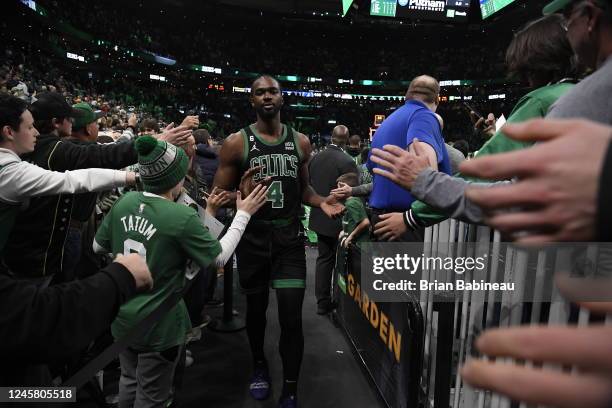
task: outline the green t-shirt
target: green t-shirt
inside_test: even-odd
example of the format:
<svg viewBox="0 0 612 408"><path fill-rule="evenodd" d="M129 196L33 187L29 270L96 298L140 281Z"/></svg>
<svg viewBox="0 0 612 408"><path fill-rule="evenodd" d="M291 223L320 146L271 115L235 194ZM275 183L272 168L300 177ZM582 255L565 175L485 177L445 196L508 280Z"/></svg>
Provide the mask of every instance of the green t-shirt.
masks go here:
<svg viewBox="0 0 612 408"><path fill-rule="evenodd" d="M118 200L104 220L95 237L97 244L114 254L138 253L145 258L154 280L153 290L138 295L123 305L111 327L113 336L117 338L123 337L131 328L155 309L169 296L182 289L185 283L185 272L187 260L192 260L202 267L209 266L221 252L221 247L218 241L212 237L192 208L176 203L154 194L139 192L129 192ZM187 332L191 327L187 309L182 299L143 336L130 345L138 351L161 351L183 343Z"/></svg>
<svg viewBox="0 0 612 408"><path fill-rule="evenodd" d="M344 203L346 210L345 214L343 215L342 222L343 232L347 234L352 233L355 229L363 220L367 218L367 214L362 200L356 197L349 197ZM353 243L366 242L368 237L368 230L364 229L360 234L353 239Z"/></svg>
<svg viewBox="0 0 612 408"><path fill-rule="evenodd" d="M541 87L535 90L522 97L513 109L506 123L519 123L532 119L545 117L554 102L574 86L572 83L560 83ZM520 142L509 138L499 130L492 138L487 141L474 157L479 157L487 155L513 151L526 148L533 144L529 142ZM414 201L411 206L413 212L417 217L428 225L432 225L442 221L448 217L435 209L420 201ZM480 180L462 175L458 172L455 176L474 181L489 181L487 180Z"/></svg>

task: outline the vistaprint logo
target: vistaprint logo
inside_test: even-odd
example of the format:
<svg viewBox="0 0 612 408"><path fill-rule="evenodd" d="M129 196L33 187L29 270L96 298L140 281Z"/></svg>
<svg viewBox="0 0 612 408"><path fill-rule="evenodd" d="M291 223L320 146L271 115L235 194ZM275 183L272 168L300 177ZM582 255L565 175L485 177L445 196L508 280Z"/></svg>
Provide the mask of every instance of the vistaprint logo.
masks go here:
<svg viewBox="0 0 612 408"><path fill-rule="evenodd" d="M410 0L408 6L411 9L419 10L436 11L444 11L446 3L445 1L429 0Z"/></svg>
<svg viewBox="0 0 612 408"><path fill-rule="evenodd" d="M422 254L421 257L413 257L406 254L397 254L393 257L372 257L373 273L379 275L389 271L398 271L407 273L413 275L420 270L438 270L453 271L458 274L462 274L469 270L475 269L480 271L486 267L485 261L488 254L485 254L481 257L429 257Z"/></svg>

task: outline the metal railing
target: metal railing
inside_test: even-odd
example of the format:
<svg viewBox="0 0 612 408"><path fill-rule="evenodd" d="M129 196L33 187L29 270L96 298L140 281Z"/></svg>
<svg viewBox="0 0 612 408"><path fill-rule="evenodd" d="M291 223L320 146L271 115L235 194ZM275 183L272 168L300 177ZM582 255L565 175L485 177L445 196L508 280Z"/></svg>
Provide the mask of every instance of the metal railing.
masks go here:
<svg viewBox="0 0 612 408"><path fill-rule="evenodd" d="M488 251L491 255L484 270L467 270L463 278L477 280L515 282L515 290L502 293L500 298L487 291L466 291L450 300L441 303L440 298L444 293L432 290L420 292L420 303L424 319L424 338L423 371L420 384L425 407L480 408L484 407L501 408L527 405L514 403L495 394L474 389L464 384L458 370L468 357L485 358L477 355L473 345L474 341L484 329L495 327L506 327L524 324L570 324L587 325L590 320L590 313L564 300L555 286L552 277L555 266L569 264L575 254L569 249L527 251L511 246L501 245L499 233L486 227L467 224L452 219L426 229L424 255L434 257L439 253L447 254L454 243L475 243L470 246L464 245L455 245L453 251ZM422 279L450 282L455 278L453 272L432 269L423 271ZM591 245L584 252L584 257L590 265L590 273L596 273L600 261L597 246ZM550 290L550 301L532 301L532 295L541 294ZM471 256L455 252L454 256Z"/></svg>

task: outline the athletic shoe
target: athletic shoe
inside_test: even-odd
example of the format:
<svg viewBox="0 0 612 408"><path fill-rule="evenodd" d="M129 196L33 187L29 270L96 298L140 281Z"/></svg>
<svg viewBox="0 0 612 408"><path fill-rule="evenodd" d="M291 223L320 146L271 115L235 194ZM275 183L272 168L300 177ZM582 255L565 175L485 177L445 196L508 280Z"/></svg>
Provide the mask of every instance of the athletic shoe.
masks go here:
<svg viewBox="0 0 612 408"><path fill-rule="evenodd" d="M252 397L256 400L264 400L268 398L270 393L270 377L267 369L260 368L256 368L253 373L250 383L249 387L249 391Z"/></svg>
<svg viewBox="0 0 612 408"><path fill-rule="evenodd" d="M297 408L297 397L294 395L290 395L288 396L279 400L278 408Z"/></svg>

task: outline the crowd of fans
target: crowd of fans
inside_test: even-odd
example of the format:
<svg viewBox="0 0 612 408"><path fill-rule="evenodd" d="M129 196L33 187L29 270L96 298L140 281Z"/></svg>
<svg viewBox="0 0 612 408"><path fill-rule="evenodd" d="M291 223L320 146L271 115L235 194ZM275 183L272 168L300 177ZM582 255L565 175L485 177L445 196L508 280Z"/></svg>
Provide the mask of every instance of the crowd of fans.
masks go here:
<svg viewBox="0 0 612 408"><path fill-rule="evenodd" d="M266 72L275 74L326 77L332 72L335 77L380 80L404 80L435 68L440 78L457 79L461 78L484 79L503 77L503 46L510 38L484 38L477 32L470 32L463 28L425 27L410 34L419 41L406 41L406 30L394 30L387 27L372 28L364 24L349 28L342 26L336 31L333 24L325 30L316 29L312 23L284 22L281 16L271 25L267 15L265 24L260 24L257 17L231 24L225 17L234 12L208 8L204 5L192 5L197 9L190 15L186 15L180 7L154 8L143 2L127 5L121 3L84 5L76 1L42 0L41 4L49 10L50 14L97 38L132 49L146 50L187 63L235 69L251 72ZM245 35L257 46L244 46ZM469 43L471 37L478 38L478 43ZM463 34L456 34L459 28Z"/></svg>
<svg viewBox="0 0 612 408"><path fill-rule="evenodd" d="M0 88L28 101L35 101L37 93L57 90L73 103L88 102L108 113L104 122L105 127L118 129L126 124L128 113L137 112L140 118L152 117L163 123L177 122L186 114L198 114L203 125L215 139L222 139L238 129L245 123L254 119L248 100L243 93L231 93L232 82L224 80L225 90L209 89L200 82L174 83L159 83L146 78L126 76L108 77L96 71L89 78L87 72L75 71L70 60L58 57L32 44L17 42L6 48L0 71ZM299 130L314 137L314 141L319 145L327 143L334 123L344 122L355 134L359 134L363 139L369 139L370 129L374 127L374 116L381 114L387 116L402 104L399 100L344 100L331 97L307 98L293 94L285 95L285 120ZM461 101L448 101L440 105L439 112L445 120L447 141L467 139L475 151L486 140L474 134L468 115L469 111ZM505 99L492 101L486 99L488 93L497 92L497 88L477 87L463 87L460 92L475 99L470 103L482 111L508 115L510 108L520 94L522 88L516 87L505 91ZM296 91L313 88L302 85L285 83L286 89ZM334 92L333 87L319 87L321 92Z"/></svg>

